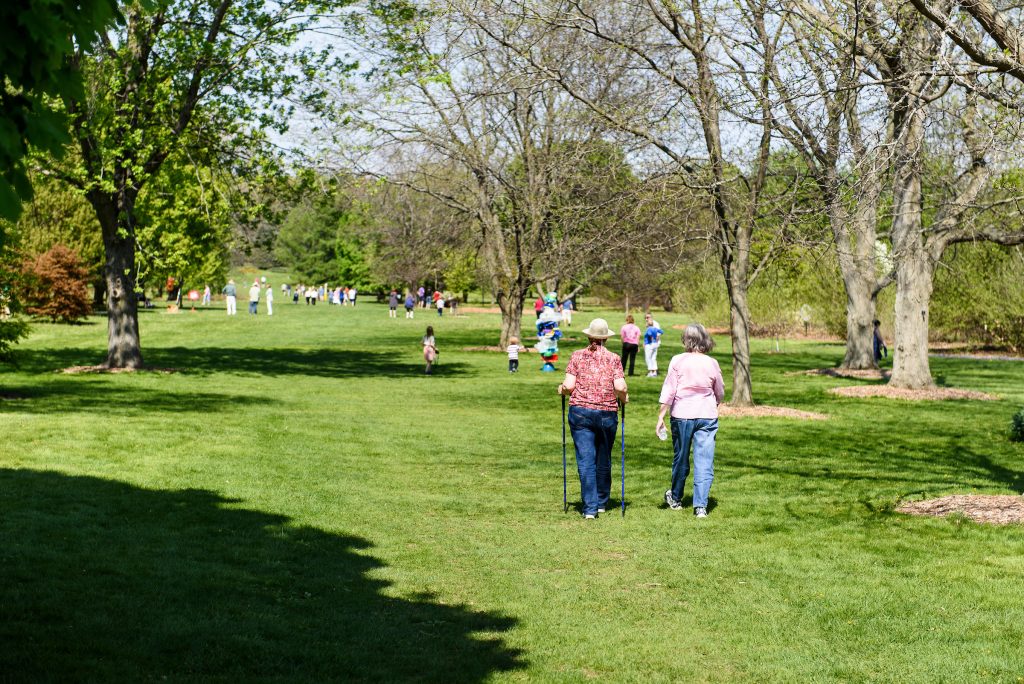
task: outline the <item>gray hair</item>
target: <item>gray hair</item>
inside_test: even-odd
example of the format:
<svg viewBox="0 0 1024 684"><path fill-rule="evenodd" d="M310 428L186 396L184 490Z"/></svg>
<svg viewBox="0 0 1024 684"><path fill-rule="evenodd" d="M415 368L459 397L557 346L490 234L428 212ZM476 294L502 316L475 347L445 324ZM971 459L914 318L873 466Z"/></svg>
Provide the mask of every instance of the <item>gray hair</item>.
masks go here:
<svg viewBox="0 0 1024 684"><path fill-rule="evenodd" d="M714 341L704 326L698 323L692 323L686 326L681 339L686 352L709 353L714 347Z"/></svg>

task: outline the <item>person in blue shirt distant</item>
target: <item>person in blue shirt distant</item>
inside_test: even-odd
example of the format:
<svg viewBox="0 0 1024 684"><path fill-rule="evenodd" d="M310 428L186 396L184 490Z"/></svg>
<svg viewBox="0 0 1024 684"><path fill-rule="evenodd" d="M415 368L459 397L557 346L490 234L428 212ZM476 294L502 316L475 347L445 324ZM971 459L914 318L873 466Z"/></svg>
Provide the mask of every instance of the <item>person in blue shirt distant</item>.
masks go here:
<svg viewBox="0 0 1024 684"><path fill-rule="evenodd" d="M561 305L562 323L567 327L571 327L572 315L574 305L571 298L567 297Z"/></svg>
<svg viewBox="0 0 1024 684"><path fill-rule="evenodd" d="M664 332L653 318L648 312L645 316L646 326L644 334L644 344L645 360L648 370L647 377L658 377L657 356L661 337Z"/></svg>

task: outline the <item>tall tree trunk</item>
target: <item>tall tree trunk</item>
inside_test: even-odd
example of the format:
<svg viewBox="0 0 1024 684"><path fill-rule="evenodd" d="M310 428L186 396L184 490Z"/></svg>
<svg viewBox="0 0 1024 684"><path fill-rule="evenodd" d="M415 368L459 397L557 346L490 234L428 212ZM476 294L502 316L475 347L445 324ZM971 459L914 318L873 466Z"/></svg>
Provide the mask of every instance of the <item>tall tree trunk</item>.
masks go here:
<svg viewBox="0 0 1024 684"><path fill-rule="evenodd" d="M934 383L931 374L928 354L929 308L933 285L933 266L930 255L922 247L910 252L905 252L901 255L897 270L895 312L895 337L893 369L890 384L897 387L920 389L933 387Z"/></svg>
<svg viewBox="0 0 1024 684"><path fill-rule="evenodd" d="M877 209L881 188L881 167L876 155L869 163L865 163L865 177L856 199L856 205L851 211L844 206L845 199L840 192L831 193L829 216L836 247L837 257L847 298L846 349L841 368L862 370L878 368L873 351L873 322L876 316L877 296L879 289L886 281L878 282L875 249L877 237ZM834 178L828 178L828 187L834 188L839 185Z"/></svg>
<svg viewBox="0 0 1024 684"><path fill-rule="evenodd" d="M876 297L873 293L873 284L866 282L860 277L847 278L844 273L844 280L847 297L846 349L841 368L862 370L878 368L873 352L873 324L876 314Z"/></svg>
<svg viewBox="0 0 1024 684"><path fill-rule="evenodd" d="M897 387L916 389L933 388L928 356L929 307L933 284L933 265L923 237L923 207L921 171L921 157L924 141L923 113L921 107L909 108L906 114L905 135L898 148L894 171L892 243L896 266L896 284L894 360L890 384Z"/></svg>
<svg viewBox="0 0 1024 684"><path fill-rule="evenodd" d="M497 301L502 315L500 345L503 349L508 346L512 337L521 337L521 325L524 303L527 292L526 290L508 292L501 288L497 293Z"/></svg>
<svg viewBox="0 0 1024 684"><path fill-rule="evenodd" d="M92 305L94 311L105 310L107 293L106 284L106 279L105 275L99 277L93 281L93 301Z"/></svg>
<svg viewBox="0 0 1024 684"><path fill-rule="evenodd" d="M135 280L136 276L133 201L119 202L115 199L97 194L90 197L102 229L106 258L105 274L107 295L108 349L105 367L135 369L143 367L139 330Z"/></svg>
<svg viewBox="0 0 1024 684"><path fill-rule="evenodd" d="M738 273L727 274L726 280L730 305L730 329L732 348L732 371L733 369L731 404L738 406L748 406L753 404L752 389L750 370L749 323L750 317L747 294L747 283L745 277L737 277Z"/></svg>

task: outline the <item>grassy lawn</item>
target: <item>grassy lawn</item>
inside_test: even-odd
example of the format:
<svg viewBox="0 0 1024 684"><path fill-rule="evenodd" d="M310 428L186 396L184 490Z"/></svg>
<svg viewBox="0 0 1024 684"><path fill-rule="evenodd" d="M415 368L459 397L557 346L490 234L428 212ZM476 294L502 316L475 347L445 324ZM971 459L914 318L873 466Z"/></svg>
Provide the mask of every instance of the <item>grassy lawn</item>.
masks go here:
<svg viewBox="0 0 1024 684"><path fill-rule="evenodd" d="M1024 447L1006 441L1009 418L1024 402L1024 363L935 359L933 370L944 384L998 393L999 402L908 403L835 397L826 389L859 381L786 374L839 363L839 345L787 342L780 354L769 341L754 342L755 394L759 402L824 412L830 420L723 419L718 439L712 513L705 521L664 507L672 450L653 435L659 380L633 377L627 424L627 509L585 524L577 513L562 514L558 375L540 373L536 355L524 355L519 375L507 375L504 355L461 348L496 343L497 315L387 317L387 308L363 298L356 309L285 303L275 279L275 317L249 317L241 286L238 316L228 319L221 309L167 315L158 310L140 313L146 363L181 370L176 374L64 375L54 369L101 362L105 348L105 320L73 327L40 324L19 350L20 367L0 372L0 410L0 681L372 681L1024 682L1024 526L992 528L960 520L911 518L891 512L898 499L967 492L1020 493L1024 488ZM441 353L437 376L424 377L418 343L426 324L434 324ZM580 500L570 447L570 501ZM714 352L728 374L728 339ZM669 339L661 351L663 367L680 344ZM681 314L658 315L663 327L687 321ZM578 313L570 338L594 315ZM622 316L606 312L614 328Z"/></svg>

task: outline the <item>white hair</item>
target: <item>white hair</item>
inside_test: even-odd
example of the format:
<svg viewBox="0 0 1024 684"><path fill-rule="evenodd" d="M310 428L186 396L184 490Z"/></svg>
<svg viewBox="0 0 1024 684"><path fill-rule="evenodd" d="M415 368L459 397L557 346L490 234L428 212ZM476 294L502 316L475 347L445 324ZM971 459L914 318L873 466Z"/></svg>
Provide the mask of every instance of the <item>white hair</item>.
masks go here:
<svg viewBox="0 0 1024 684"><path fill-rule="evenodd" d="M709 353L714 347L714 342L712 337L702 325L698 323L692 323L687 325L682 335L682 343L687 352Z"/></svg>

